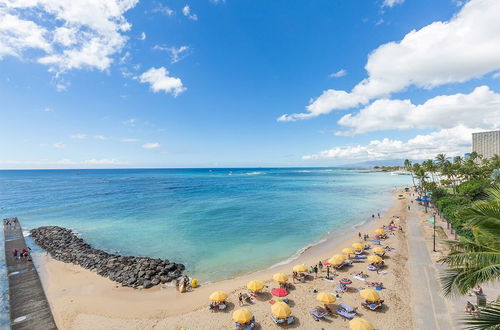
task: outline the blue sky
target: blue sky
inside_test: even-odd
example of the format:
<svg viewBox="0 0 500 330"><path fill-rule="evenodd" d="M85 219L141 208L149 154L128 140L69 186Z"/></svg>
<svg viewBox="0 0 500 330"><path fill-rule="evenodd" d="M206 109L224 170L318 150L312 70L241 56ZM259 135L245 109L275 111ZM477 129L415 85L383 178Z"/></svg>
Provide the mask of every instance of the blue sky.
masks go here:
<svg viewBox="0 0 500 330"><path fill-rule="evenodd" d="M35 0L29 4L20 0L0 0L0 168L173 167L260 166L328 166L370 160L411 158L419 160L443 151L452 156L470 150L470 132L497 129L500 124L500 30L498 2L493 0L450 1L420 0L314 1L260 0L192 1L83 0L72 4L62 0Z"/></svg>

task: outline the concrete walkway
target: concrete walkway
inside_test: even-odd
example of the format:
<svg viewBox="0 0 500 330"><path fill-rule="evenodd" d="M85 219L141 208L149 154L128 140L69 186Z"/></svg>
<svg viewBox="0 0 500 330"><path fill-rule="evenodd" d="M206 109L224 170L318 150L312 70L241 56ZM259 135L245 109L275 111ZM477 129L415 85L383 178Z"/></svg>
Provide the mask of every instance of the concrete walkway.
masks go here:
<svg viewBox="0 0 500 330"><path fill-rule="evenodd" d="M5 247L6 261L9 284L11 327L14 330L27 329L41 329L48 330L57 329L46 297L36 270L32 262L25 259L20 260L14 257L12 253L13 249L22 250L26 245L19 223L16 228L12 228L4 227Z"/></svg>
<svg viewBox="0 0 500 330"><path fill-rule="evenodd" d="M453 329L449 311L445 300L441 294L436 269L432 261L424 239L423 233L416 215L412 215L408 220L408 240L409 256L410 282L412 297L412 303L415 315L415 329L422 330L446 330Z"/></svg>

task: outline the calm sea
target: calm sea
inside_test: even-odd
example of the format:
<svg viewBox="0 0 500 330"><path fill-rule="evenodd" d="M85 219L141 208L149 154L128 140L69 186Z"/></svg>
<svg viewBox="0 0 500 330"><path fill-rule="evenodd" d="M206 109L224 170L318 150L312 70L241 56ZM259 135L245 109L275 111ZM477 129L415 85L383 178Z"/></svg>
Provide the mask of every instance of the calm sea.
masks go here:
<svg viewBox="0 0 500 330"><path fill-rule="evenodd" d="M389 193L394 187L409 184L410 177L358 170L327 168L254 168L250 169L169 169L0 171L0 217L19 217L25 230L44 225L58 225L73 229L95 247L115 253L165 258L185 264L189 273L205 281L217 280L269 266L292 257L299 249L316 242L330 232L340 231L364 220L387 207L391 200ZM5 272L1 265L0 273Z"/></svg>

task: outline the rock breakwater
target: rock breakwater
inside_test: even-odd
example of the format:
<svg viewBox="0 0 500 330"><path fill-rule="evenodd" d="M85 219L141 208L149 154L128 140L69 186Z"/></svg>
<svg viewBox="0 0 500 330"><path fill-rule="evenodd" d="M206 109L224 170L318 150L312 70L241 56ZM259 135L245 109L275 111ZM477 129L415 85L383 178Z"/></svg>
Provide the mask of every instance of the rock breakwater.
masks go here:
<svg viewBox="0 0 500 330"><path fill-rule="evenodd" d="M185 268L183 264L172 263L168 260L156 259L146 257L124 256L112 254L93 248L82 239L75 235L71 230L56 226L45 226L30 230L31 235L37 245L38 245L48 252L55 259L67 263L75 264L89 270L94 271L98 274L119 283L123 286L138 288L149 288L159 284L169 282L181 276L182 272Z"/></svg>

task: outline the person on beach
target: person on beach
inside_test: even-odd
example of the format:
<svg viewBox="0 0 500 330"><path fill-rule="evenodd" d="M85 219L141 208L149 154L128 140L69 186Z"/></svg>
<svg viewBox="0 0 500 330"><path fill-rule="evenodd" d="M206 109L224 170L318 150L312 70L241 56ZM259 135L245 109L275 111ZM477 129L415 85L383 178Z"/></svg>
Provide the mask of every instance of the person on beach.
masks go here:
<svg viewBox="0 0 500 330"><path fill-rule="evenodd" d="M362 237L362 236L361 232L358 232L358 236L360 240Z"/></svg>
<svg viewBox="0 0 500 330"><path fill-rule="evenodd" d="M13 257L16 258L18 253L18 251L15 247L12 251Z"/></svg>
<svg viewBox="0 0 500 330"><path fill-rule="evenodd" d="M330 268L328 265L326 268L327 274L326 278L329 279L330 279Z"/></svg>
<svg viewBox="0 0 500 330"><path fill-rule="evenodd" d="M374 213L373 215L372 213L372 219L376 218L375 217Z"/></svg>
<svg viewBox="0 0 500 330"><path fill-rule="evenodd" d="M319 264L318 265L319 271L323 272L322 271L323 269L323 265L321 261L317 263Z"/></svg>
<svg viewBox="0 0 500 330"><path fill-rule="evenodd" d="M318 267L316 264L313 269L314 275L315 273L315 278L317 278L318 272Z"/></svg>
<svg viewBox="0 0 500 330"><path fill-rule="evenodd" d="M241 306L243 306L243 296L241 292L240 292L238 296L239 304Z"/></svg>
<svg viewBox="0 0 500 330"><path fill-rule="evenodd" d="M380 213L378 213L378 217L380 220Z"/></svg>
<svg viewBox="0 0 500 330"><path fill-rule="evenodd" d="M408 210L410 210L410 205L407 206Z"/></svg>

